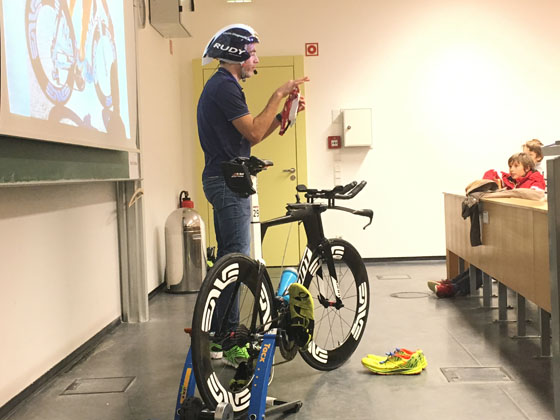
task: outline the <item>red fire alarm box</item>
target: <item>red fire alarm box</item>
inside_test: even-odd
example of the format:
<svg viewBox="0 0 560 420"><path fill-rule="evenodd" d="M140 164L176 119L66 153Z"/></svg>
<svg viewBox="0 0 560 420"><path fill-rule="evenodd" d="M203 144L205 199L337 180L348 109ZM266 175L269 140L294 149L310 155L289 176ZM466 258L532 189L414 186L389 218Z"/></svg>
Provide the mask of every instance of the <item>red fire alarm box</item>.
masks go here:
<svg viewBox="0 0 560 420"><path fill-rule="evenodd" d="M328 136L328 148L331 149L336 149L341 148L341 137L339 136Z"/></svg>

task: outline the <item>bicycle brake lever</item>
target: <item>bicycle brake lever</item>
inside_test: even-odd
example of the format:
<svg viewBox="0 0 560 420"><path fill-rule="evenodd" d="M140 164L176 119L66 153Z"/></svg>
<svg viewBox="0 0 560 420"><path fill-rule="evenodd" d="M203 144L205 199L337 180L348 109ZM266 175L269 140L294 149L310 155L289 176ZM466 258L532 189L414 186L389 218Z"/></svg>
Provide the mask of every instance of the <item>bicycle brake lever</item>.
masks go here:
<svg viewBox="0 0 560 420"><path fill-rule="evenodd" d="M355 210L352 214L363 216L369 218L369 223L364 226L363 228L364 230L372 223L373 215L373 210L369 209L362 209L360 210Z"/></svg>

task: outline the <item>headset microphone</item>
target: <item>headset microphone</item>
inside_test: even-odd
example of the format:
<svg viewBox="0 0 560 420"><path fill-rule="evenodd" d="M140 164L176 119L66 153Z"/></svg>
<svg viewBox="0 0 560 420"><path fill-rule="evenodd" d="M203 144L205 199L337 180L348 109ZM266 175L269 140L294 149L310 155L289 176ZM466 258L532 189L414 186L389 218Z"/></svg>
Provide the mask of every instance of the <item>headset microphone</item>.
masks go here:
<svg viewBox="0 0 560 420"><path fill-rule="evenodd" d="M254 69L253 74L255 75L259 74L258 73L257 69Z"/></svg>

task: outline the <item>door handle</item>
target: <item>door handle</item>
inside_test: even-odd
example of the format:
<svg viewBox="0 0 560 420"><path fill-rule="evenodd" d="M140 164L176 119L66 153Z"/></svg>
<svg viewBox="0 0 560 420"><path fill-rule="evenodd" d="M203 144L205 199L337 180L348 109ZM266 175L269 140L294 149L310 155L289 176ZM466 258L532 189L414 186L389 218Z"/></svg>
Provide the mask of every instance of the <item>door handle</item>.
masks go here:
<svg viewBox="0 0 560 420"><path fill-rule="evenodd" d="M292 174L296 172L296 169L294 168L288 168L290 169L286 169L282 170L282 172L291 173L292 173Z"/></svg>

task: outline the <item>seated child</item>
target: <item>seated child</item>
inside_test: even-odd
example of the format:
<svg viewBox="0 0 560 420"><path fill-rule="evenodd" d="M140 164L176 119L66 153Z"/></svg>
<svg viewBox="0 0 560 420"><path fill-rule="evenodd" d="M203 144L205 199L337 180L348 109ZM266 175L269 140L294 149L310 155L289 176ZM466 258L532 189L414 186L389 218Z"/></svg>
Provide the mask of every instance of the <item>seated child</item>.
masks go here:
<svg viewBox="0 0 560 420"><path fill-rule="evenodd" d="M541 190L545 191L545 181L543 175L539 172L535 170L535 164L532 158L527 153L517 153L508 158L509 173L502 172L499 176L496 170L489 170L484 174L483 179L490 179L495 181L500 188L512 189L523 188L527 188Z"/></svg>
<svg viewBox="0 0 560 420"><path fill-rule="evenodd" d="M535 170L539 172L545 177L545 166L543 163L543 155L541 147L543 146L542 142L537 139L532 139L523 144L523 152L530 156L534 160L535 164Z"/></svg>
<svg viewBox="0 0 560 420"><path fill-rule="evenodd" d="M544 191L545 187L545 183L543 175L539 172L535 170L535 164L532 158L526 153L518 153L511 156L508 161L508 165L510 169L509 173L502 172L499 176L496 170L488 170L484 175L484 179L494 180L500 188L513 189L526 188ZM442 298L468 294L470 285L469 274L468 270L450 280L432 281L428 281L428 287L435 293L437 297ZM479 288L482 284L481 280L477 278L476 288Z"/></svg>

